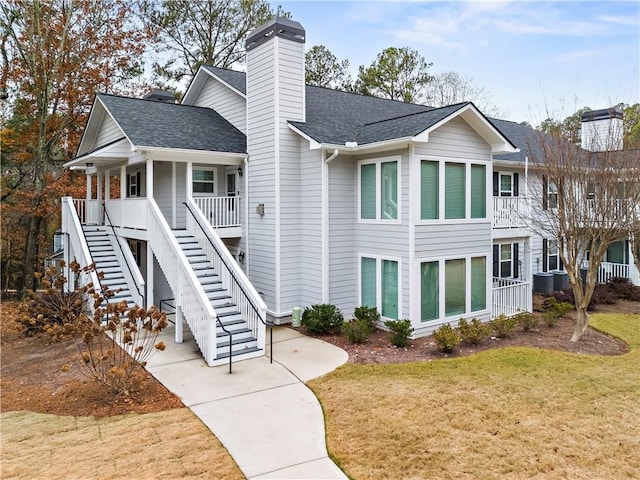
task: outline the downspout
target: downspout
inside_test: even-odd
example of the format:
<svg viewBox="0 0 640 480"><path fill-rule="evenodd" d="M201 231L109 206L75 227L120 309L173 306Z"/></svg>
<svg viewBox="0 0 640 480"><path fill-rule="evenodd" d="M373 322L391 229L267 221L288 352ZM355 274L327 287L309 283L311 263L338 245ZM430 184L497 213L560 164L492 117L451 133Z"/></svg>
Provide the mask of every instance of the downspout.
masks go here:
<svg viewBox="0 0 640 480"><path fill-rule="evenodd" d="M322 242L321 247L322 277L321 293L322 299L322 303L329 303L329 240L328 236L329 228L329 193L328 164L337 157L339 153L339 149L334 149L333 153L323 161L322 168L322 199L321 214L322 218L321 233Z"/></svg>
<svg viewBox="0 0 640 480"><path fill-rule="evenodd" d="M525 197L528 197L528 156L525 156Z"/></svg>

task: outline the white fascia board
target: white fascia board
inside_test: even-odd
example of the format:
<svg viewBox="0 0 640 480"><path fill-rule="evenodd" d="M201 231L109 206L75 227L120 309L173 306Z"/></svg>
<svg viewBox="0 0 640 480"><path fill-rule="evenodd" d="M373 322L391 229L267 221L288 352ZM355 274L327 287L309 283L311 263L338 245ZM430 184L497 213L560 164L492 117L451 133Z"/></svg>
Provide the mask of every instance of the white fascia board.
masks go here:
<svg viewBox="0 0 640 480"><path fill-rule="evenodd" d="M89 142L94 139L97 131L97 128L100 122L104 117L105 112L101 102L99 104L97 95L96 95L84 130L78 148L76 152L76 156L91 149L86 147L85 142ZM102 107L95 108L99 105Z"/></svg>
<svg viewBox="0 0 640 480"><path fill-rule="evenodd" d="M196 98L205 82L206 78L205 75L216 80L229 89L239 95L246 100L246 95L232 86L210 71L202 66L201 66L195 76L182 99L181 104L187 105L191 105L191 102Z"/></svg>
<svg viewBox="0 0 640 480"><path fill-rule="evenodd" d="M221 152L160 147L140 146L135 146L135 150L143 153L149 159L161 161L183 162L192 161L202 163L210 163L220 165L240 165L249 155L245 153Z"/></svg>
<svg viewBox="0 0 640 480"><path fill-rule="evenodd" d="M290 129L296 133L308 141L309 141L310 145L309 149L312 150L316 150L322 148L324 145L318 142L308 135L289 123L287 124L289 128Z"/></svg>
<svg viewBox="0 0 640 480"><path fill-rule="evenodd" d="M94 161L102 159L126 159L127 156L120 154L114 154L113 150L126 144L131 142L126 138L121 139L116 141L103 147L75 158L70 161L63 164L63 167L68 168L76 168L80 164L89 161Z"/></svg>
<svg viewBox="0 0 640 480"><path fill-rule="evenodd" d="M455 112L436 123L414 137L414 140L418 142L428 142L429 133L439 128L453 119L459 116L477 132L491 147L491 151L496 154L505 153L515 153L520 151L517 147L513 146L510 141L499 132L477 109L473 104L468 104Z"/></svg>

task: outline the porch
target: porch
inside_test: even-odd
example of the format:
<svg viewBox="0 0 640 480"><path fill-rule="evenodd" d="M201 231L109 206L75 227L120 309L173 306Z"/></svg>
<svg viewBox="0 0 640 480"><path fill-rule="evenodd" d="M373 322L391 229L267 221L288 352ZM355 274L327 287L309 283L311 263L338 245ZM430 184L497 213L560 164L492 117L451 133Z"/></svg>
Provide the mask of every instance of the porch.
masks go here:
<svg viewBox="0 0 640 480"><path fill-rule="evenodd" d="M492 302L492 319L501 315L512 316L522 311L532 311L532 287L530 283L522 280L493 277Z"/></svg>
<svg viewBox="0 0 640 480"><path fill-rule="evenodd" d="M148 227L148 210L146 197L107 199L103 201L98 199L72 199L81 224L105 225L105 222L116 228L147 231ZM194 197L193 200L202 213L221 238L235 238L241 236L241 220L242 198L237 195L232 196L204 196ZM178 222L178 219L167 218L168 223Z"/></svg>
<svg viewBox="0 0 640 480"><path fill-rule="evenodd" d="M640 273L634 264L630 264L610 262L602 261L597 273L596 282L599 284L604 284L613 278L625 278L635 285L640 285ZM588 268L588 261L584 261L583 268Z"/></svg>

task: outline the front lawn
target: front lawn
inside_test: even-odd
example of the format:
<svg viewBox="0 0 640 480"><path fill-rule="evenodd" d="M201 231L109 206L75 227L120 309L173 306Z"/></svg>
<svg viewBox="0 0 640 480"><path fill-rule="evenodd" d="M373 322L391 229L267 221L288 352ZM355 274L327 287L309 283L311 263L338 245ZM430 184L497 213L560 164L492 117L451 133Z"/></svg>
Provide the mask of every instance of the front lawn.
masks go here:
<svg viewBox="0 0 640 480"><path fill-rule="evenodd" d="M352 479L450 479L529 478L552 479L636 478L640 467L640 342L640 317L636 315L593 314L591 325L621 338L631 346L631 352L620 356L590 356L528 348L507 348L487 351L468 357L427 362L391 365L346 365L326 376L310 383L325 411L328 449L335 460Z"/></svg>

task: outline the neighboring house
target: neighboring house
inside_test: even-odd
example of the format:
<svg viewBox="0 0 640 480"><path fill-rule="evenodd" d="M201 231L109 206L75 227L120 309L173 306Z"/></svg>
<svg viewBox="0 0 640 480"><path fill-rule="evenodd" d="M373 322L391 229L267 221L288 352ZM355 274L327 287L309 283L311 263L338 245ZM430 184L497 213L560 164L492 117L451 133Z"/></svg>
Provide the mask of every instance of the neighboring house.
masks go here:
<svg viewBox="0 0 640 480"><path fill-rule="evenodd" d="M427 335L443 324L473 317L486 321L499 314L531 309L531 278L539 269L561 268L548 240L544 248L527 228L527 161L521 149L533 131L514 123L487 119L471 102L434 108L308 86L304 82L304 29L295 21L278 18L254 30L247 40L247 73L204 66L198 71L179 105L156 91L143 99L97 94L77 155L65 166L87 172L87 199L63 199L63 232L67 235L65 257L84 263L96 262L105 279L91 278L103 288L121 288L115 299L175 310L176 341L182 341L185 321L210 366L225 361L231 349L238 358L265 354L265 322L287 322L294 308L320 303L335 303L348 318L359 305L376 306L385 319L409 318L417 336ZM115 199L109 185L120 180L120 195Z"/></svg>

